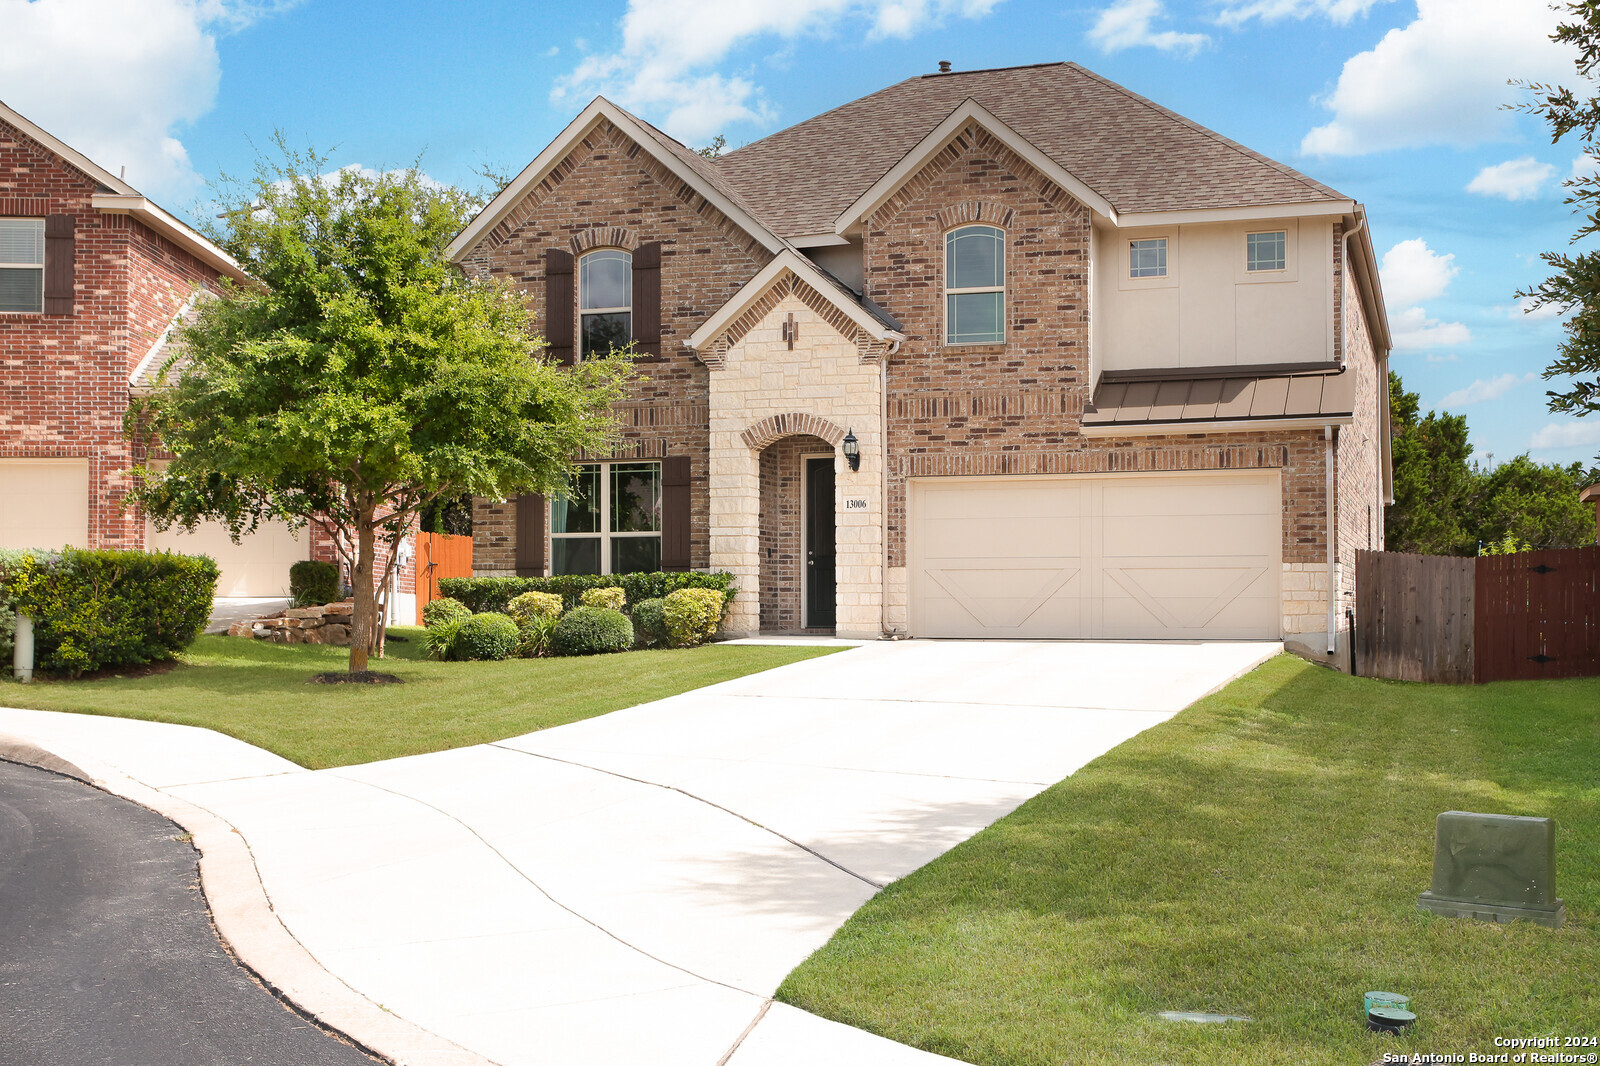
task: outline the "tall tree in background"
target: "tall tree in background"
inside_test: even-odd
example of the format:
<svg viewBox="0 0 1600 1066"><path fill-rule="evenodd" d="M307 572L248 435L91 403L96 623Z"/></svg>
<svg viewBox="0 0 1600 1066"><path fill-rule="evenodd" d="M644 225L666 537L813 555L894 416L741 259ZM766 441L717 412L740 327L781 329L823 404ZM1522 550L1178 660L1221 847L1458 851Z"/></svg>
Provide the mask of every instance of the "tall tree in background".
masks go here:
<svg viewBox="0 0 1600 1066"><path fill-rule="evenodd" d="M614 429L608 410L631 370L628 358L589 361L567 370L547 363L520 294L508 287L464 278L442 252L477 207L474 197L428 181L416 170L375 174L348 169L325 173L325 159L284 149L281 161L259 163L254 180L224 187L227 225L216 238L260 283L202 304L198 321L181 335L182 369L165 368L175 380L130 411L128 427L173 455L163 470L147 472L135 496L160 527L217 518L237 536L269 517L316 524L353 549L354 614L349 670L364 671L377 632L376 591L393 574L399 541L430 504L468 494L505 498L525 491L558 491L580 450L605 451ZM380 539L390 547L385 572L375 572Z"/></svg>
<svg viewBox="0 0 1600 1066"><path fill-rule="evenodd" d="M1465 417L1431 412L1420 416L1420 395L1405 391L1398 373L1389 372L1394 504L1387 509L1385 519L1385 546L1387 550L1425 554L1472 555L1477 553L1477 536L1468 526L1474 475L1468 461L1471 451Z"/></svg>
<svg viewBox="0 0 1600 1066"><path fill-rule="evenodd" d="M1516 294L1531 299L1531 309L1549 305L1568 315L1562 324L1567 334L1557 357L1542 374L1546 380L1570 378L1570 389L1548 391L1550 410L1582 417L1600 411L1600 250L1575 253L1546 252L1540 257L1557 272L1535 287ZM1596 136L1600 126L1600 95L1578 96L1568 88L1537 83L1516 83L1536 96L1516 109L1541 117L1551 127L1553 144L1574 131L1589 155L1596 156ZM1577 47L1576 72L1591 91L1600 57L1600 0L1579 0L1564 5L1572 21L1560 23L1551 40ZM1570 243L1600 234L1600 172L1577 175L1563 183L1570 193L1564 201L1585 219Z"/></svg>

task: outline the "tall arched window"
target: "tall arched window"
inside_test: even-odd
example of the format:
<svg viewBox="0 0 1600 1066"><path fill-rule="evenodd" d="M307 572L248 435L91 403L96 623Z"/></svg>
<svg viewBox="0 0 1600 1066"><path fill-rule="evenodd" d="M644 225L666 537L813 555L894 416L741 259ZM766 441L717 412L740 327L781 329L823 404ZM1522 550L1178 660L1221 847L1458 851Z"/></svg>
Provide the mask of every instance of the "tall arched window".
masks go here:
<svg viewBox="0 0 1600 1066"><path fill-rule="evenodd" d="M579 270L580 358L603 357L615 347L627 345L632 340L632 258L629 253L616 249L604 249L582 256Z"/></svg>
<svg viewBox="0 0 1600 1066"><path fill-rule="evenodd" d="M998 228L984 225L968 225L947 232L945 242L946 344L1003 343L1005 338L1005 293L1004 232Z"/></svg>

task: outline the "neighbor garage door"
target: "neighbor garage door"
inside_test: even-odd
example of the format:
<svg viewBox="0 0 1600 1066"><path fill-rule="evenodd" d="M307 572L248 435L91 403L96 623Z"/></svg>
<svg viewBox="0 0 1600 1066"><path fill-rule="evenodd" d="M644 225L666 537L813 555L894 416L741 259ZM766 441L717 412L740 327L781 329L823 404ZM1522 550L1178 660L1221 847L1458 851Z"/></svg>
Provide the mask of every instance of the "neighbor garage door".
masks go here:
<svg viewBox="0 0 1600 1066"><path fill-rule="evenodd" d="M911 631L917 637L1161 639L1278 637L1282 507L1278 474L1272 473L913 479L910 483L909 578Z"/></svg>
<svg viewBox="0 0 1600 1066"><path fill-rule="evenodd" d="M89 465L87 459L0 459L0 548L60 548L64 546L88 547L89 503Z"/></svg>
<svg viewBox="0 0 1600 1066"><path fill-rule="evenodd" d="M168 550L185 554L207 554L217 562L221 571L216 593L220 597L286 597L288 593L289 569L294 563L309 557L305 532L293 533L282 523L264 523L252 534L242 537L239 544L233 544L225 527L219 523L201 522L191 534L176 525L161 533L150 527L147 534L150 550Z"/></svg>

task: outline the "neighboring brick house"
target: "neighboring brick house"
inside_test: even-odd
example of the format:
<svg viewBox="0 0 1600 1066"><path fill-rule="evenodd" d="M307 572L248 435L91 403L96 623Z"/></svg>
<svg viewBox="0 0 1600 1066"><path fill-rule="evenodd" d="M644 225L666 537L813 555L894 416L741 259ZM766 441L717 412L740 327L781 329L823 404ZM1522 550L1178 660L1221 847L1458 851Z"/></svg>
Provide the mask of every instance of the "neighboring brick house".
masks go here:
<svg viewBox="0 0 1600 1066"><path fill-rule="evenodd" d="M149 386L165 360L172 333L223 280L248 281L235 260L120 179L0 102L0 548L83 547L205 552L216 558L223 571L217 592L222 596L273 597L286 594L288 566L301 558L334 558L331 544L309 543L322 537L269 523L236 546L219 525L204 522L194 531L157 531L125 500L132 468L148 459L123 435L123 419L132 395ZM411 622L403 597L411 591L409 572L398 589L394 617Z"/></svg>
<svg viewBox="0 0 1600 1066"><path fill-rule="evenodd" d="M1355 550L1381 546L1389 479L1386 385L1388 330L1364 209L1347 197L1075 66L1063 63L912 78L710 161L604 99L596 99L456 239L450 253L466 272L509 279L530 293L555 358L568 362L632 339L643 375L618 408L624 442L613 455L590 456L567 500L477 501L474 567L483 574L706 567L734 572L739 589L726 630L835 631L843 635L1154 638L1323 636L1351 602Z"/></svg>

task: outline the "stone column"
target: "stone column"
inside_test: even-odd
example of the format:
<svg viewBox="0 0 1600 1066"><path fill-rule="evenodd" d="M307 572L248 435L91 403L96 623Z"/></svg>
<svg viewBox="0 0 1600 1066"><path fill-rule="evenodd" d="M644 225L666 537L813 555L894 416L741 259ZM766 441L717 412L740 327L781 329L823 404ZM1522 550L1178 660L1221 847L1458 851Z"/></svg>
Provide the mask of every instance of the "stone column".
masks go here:
<svg viewBox="0 0 1600 1066"><path fill-rule="evenodd" d="M713 429L710 442L709 479L710 569L733 574L737 592L723 626L723 635L731 637L752 636L760 632L760 535L759 520L760 486L759 454L743 442L737 431Z"/></svg>

